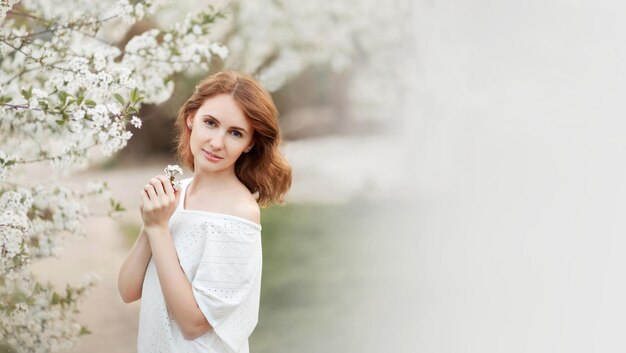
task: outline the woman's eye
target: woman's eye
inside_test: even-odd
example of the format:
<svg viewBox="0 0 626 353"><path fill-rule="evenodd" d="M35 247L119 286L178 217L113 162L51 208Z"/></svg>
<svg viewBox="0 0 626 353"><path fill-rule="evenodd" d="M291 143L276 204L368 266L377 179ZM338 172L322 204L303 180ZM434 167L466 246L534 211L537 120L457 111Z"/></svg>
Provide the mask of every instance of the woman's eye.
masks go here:
<svg viewBox="0 0 626 353"><path fill-rule="evenodd" d="M242 137L242 135L239 131L235 130L231 133L236 137Z"/></svg>
<svg viewBox="0 0 626 353"><path fill-rule="evenodd" d="M215 122L212 120L208 120L204 122L210 126L215 126Z"/></svg>

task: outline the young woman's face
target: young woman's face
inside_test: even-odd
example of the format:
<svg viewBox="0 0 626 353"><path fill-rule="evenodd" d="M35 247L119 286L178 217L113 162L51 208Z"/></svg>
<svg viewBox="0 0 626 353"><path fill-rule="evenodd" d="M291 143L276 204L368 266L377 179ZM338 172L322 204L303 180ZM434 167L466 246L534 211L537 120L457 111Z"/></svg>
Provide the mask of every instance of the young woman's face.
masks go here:
<svg viewBox="0 0 626 353"><path fill-rule="evenodd" d="M241 154L252 145L253 129L244 114L230 95L226 94L221 94L205 100L194 116L187 118L187 125L191 126L190 147L194 160L195 169L210 171L216 171L234 168L234 164Z"/></svg>

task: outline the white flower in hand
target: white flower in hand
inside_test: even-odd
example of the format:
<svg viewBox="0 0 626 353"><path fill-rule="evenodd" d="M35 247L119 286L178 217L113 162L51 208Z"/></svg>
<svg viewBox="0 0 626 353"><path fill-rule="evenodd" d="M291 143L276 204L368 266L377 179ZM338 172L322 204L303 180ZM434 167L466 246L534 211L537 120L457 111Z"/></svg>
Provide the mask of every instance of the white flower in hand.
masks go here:
<svg viewBox="0 0 626 353"><path fill-rule="evenodd" d="M167 165L167 166L164 170L164 171L171 182L175 189L179 189L180 187L180 181L176 181L175 178L178 175L183 175L183 172L181 168L177 165Z"/></svg>

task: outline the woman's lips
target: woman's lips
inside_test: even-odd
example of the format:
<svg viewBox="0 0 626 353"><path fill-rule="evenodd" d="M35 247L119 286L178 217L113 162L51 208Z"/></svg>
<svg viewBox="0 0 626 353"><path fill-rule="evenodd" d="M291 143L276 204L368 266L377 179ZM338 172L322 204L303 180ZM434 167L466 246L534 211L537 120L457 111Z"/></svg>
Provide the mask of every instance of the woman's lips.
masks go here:
<svg viewBox="0 0 626 353"><path fill-rule="evenodd" d="M204 153L205 158L212 162L217 162L223 159L223 158L209 152L203 149L202 148L203 155Z"/></svg>

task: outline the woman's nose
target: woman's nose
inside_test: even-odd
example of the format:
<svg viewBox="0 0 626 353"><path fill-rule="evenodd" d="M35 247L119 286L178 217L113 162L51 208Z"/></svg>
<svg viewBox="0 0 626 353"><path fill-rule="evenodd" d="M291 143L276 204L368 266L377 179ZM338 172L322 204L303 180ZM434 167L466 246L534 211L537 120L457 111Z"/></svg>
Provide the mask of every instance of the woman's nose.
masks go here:
<svg viewBox="0 0 626 353"><path fill-rule="evenodd" d="M211 138L209 142L211 148L216 149L222 149L223 147L223 136L222 132L216 132Z"/></svg>

